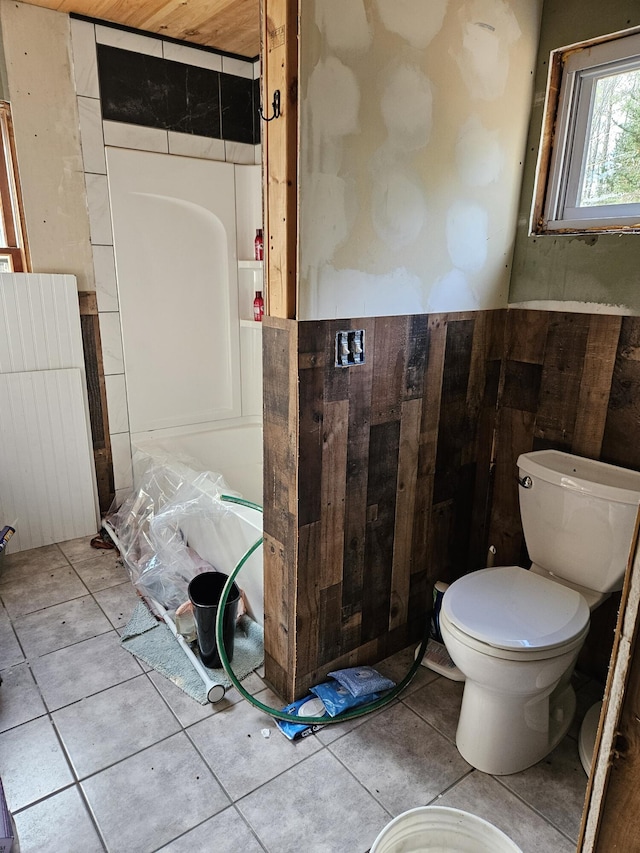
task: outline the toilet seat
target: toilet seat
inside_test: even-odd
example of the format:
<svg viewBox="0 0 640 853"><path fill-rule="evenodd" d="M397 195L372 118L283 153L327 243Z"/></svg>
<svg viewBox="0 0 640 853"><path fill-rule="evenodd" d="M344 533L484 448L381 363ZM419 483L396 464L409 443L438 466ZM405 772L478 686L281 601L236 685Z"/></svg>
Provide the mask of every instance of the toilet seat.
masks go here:
<svg viewBox="0 0 640 853"><path fill-rule="evenodd" d="M554 648L559 653L575 642L582 642L588 630L590 613L587 603L579 592L517 566L503 566L475 571L454 582L447 590L443 598L440 618L454 628L462 641L476 647L490 647L487 652L500 657L523 656L539 657L550 656Z"/></svg>

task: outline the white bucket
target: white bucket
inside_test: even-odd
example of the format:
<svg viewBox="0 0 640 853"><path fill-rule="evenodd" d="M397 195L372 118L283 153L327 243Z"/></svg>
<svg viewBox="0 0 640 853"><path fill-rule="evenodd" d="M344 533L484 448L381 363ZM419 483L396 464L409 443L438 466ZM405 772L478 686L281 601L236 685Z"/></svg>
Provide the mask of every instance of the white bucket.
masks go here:
<svg viewBox="0 0 640 853"><path fill-rule="evenodd" d="M457 809L437 806L429 806L412 809L398 816L387 825L378 836L369 853L522 853L519 847L500 830L480 817Z"/></svg>

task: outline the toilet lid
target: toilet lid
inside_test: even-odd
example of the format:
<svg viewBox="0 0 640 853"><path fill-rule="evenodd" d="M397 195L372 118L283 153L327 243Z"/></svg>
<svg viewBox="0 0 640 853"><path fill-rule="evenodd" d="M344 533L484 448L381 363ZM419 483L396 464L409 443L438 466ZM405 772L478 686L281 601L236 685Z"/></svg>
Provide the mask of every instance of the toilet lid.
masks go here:
<svg viewBox="0 0 640 853"><path fill-rule="evenodd" d="M451 623L467 635L497 648L519 650L542 650L567 643L580 634L589 623L589 608L583 596L574 590L517 566L508 566L480 570L469 574L454 582L443 595L442 609Z"/></svg>

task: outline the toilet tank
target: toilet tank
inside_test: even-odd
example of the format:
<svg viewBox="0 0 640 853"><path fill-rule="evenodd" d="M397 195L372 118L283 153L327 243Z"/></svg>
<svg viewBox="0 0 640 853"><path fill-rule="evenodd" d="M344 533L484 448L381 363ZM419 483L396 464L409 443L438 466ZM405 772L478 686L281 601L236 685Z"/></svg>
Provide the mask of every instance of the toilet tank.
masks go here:
<svg viewBox="0 0 640 853"><path fill-rule="evenodd" d="M640 473L627 469L553 450L544 450L523 454L517 460L520 481L519 494L521 517L528 551L533 563L557 576L596 592L605 593L621 589L629 554L640 497Z"/></svg>

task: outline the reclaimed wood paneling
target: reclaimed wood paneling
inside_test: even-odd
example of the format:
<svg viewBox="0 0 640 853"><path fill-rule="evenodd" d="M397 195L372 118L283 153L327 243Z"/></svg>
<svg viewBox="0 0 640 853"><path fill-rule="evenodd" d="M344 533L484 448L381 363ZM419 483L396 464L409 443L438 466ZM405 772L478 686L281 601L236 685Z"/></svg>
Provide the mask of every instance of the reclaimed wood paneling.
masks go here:
<svg viewBox="0 0 640 853"><path fill-rule="evenodd" d="M299 323L273 331L274 357L265 357L266 372L276 371L264 384L275 392L264 418L274 418L284 439L265 452L265 483L278 483L291 513L274 513L274 537L280 561L274 596L283 612L277 620L281 638L270 653L276 677L268 676L287 699L300 694L333 667L383 657L416 637L426 620L434 580L453 581L467 571L485 565L488 544L495 545L497 562L527 564L519 512L516 462L518 454L542 447L557 447L634 467L636 413L639 385L640 319L519 310L510 311ZM368 349L366 363L346 369L334 367L335 334L341 328L365 328ZM585 647L586 655L606 661L599 652L612 620L603 610ZM297 469L297 486L283 474L287 467ZM295 625L295 642L288 635ZM287 333L286 345L277 337Z"/></svg>
<svg viewBox="0 0 640 853"><path fill-rule="evenodd" d="M273 627L281 632L275 642L267 641L266 678L287 701L302 694L334 667L377 661L419 639L427 624L433 584L437 579L450 580L485 564L490 460L505 312L470 313L298 322L297 365L291 348L288 352L294 380L285 381L283 329L265 329L265 483L278 484L283 475L271 467L290 464L290 457L268 447L272 439L282 445L284 435L295 432L298 452L294 544L286 544L278 512L265 506L265 541L284 557L266 555L265 570L269 600L284 611L265 624L266 635ZM340 329L365 329L366 363L346 368L334 367L335 335ZM269 388L287 387L289 396L268 403ZM294 417L287 431L281 419L285 409ZM289 402L296 393L299 408L295 416ZM276 487L284 495L284 483Z"/></svg>
<svg viewBox="0 0 640 853"><path fill-rule="evenodd" d="M265 323L265 526L267 577L267 598L277 610L270 616L276 639L267 639L267 678L287 700L300 695L334 667L376 661L419 638L429 612L434 581L450 581L486 564L488 545L495 546L497 563L528 565L520 519L516 461L521 453L550 446L640 469L637 431L640 420L640 318L517 310L328 321ZM583 669L597 676L607 663L617 599L613 597L596 612L580 662ZM336 331L364 327L368 351L365 363L349 368L334 367Z"/></svg>
<svg viewBox="0 0 640 853"><path fill-rule="evenodd" d="M519 512L516 460L520 453L550 447L640 470L640 442L637 435L640 422L640 318L601 315L530 311L518 309L507 312L503 382L498 405L489 541L497 548L497 563L528 565ZM577 663L581 669L597 677L605 678L610 654L619 596L614 595L592 614L591 630Z"/></svg>
<svg viewBox="0 0 640 853"><path fill-rule="evenodd" d="M78 294L87 386L89 410L99 505L101 513L105 513L109 510L115 495L113 467L108 421L106 392L98 314L97 300L95 292L83 291Z"/></svg>
<svg viewBox="0 0 640 853"><path fill-rule="evenodd" d="M400 431L400 418L381 424L376 424L371 428L368 490L366 496L368 512L368 520L365 531L365 581L363 591L362 624L362 637L365 642L381 636L388 630L389 616L388 612L391 590L391 577L393 557L393 534L396 509L396 492ZM386 601L386 607L379 606Z"/></svg>
<svg viewBox="0 0 640 853"><path fill-rule="evenodd" d="M419 448L420 422L422 403L420 398L404 401L402 406L398 469L396 488L396 509L393 536L393 550L391 588L391 597L388 629L392 630L406 623L408 618L412 559L411 551L416 500L417 462Z"/></svg>
<svg viewBox="0 0 640 853"><path fill-rule="evenodd" d="M620 316L593 315L590 323L579 395L573 445L574 453L590 457L597 456L601 453L617 350L622 320Z"/></svg>
<svg viewBox="0 0 640 853"><path fill-rule="evenodd" d="M264 594L265 664L271 684L283 696L289 688L289 673L294 670L295 652L295 624L297 604L297 554L298 532L297 510L298 454L298 410L297 387L298 339L296 322L264 316L263 321L263 355L264 471L263 475L264 529Z"/></svg>
<svg viewBox="0 0 640 853"><path fill-rule="evenodd" d="M616 464L640 469L640 442L638 438L638 424L640 424L640 364L640 317L625 317L622 321L616 354L603 438L601 455L603 460Z"/></svg>
<svg viewBox="0 0 640 853"><path fill-rule="evenodd" d="M321 507L321 557L320 580L323 588L342 582L344 551L344 530L347 470L348 401L344 400L325 404L325 409L322 450Z"/></svg>
<svg viewBox="0 0 640 853"><path fill-rule="evenodd" d="M508 310L505 337L505 358L503 366L503 385L499 400L495 448L495 465L489 541L496 545L498 563L521 562L524 552L516 483L516 461L519 454L530 450L551 447L633 468L640 468L640 454L635 434L639 422L640 370L635 354L640 351L640 319L615 316L517 310Z"/></svg>
<svg viewBox="0 0 640 853"><path fill-rule="evenodd" d="M553 314L549 323L540 389L540 395L536 418L536 436L548 444L569 449L573 444L573 439L589 326L589 315L581 314Z"/></svg>
<svg viewBox="0 0 640 853"><path fill-rule="evenodd" d="M477 498L473 501L469 540L468 555L474 562L467 562L467 569L478 568L478 557L486 554L488 543L488 531L492 490L492 478L497 401L500 383L506 312L502 311L482 312L479 317L474 336L474 353L485 354L485 360L478 356L473 360L480 365L478 382L470 382L469 388L482 395L478 401L468 396L469 402L477 413L478 427L476 431L474 492Z"/></svg>

